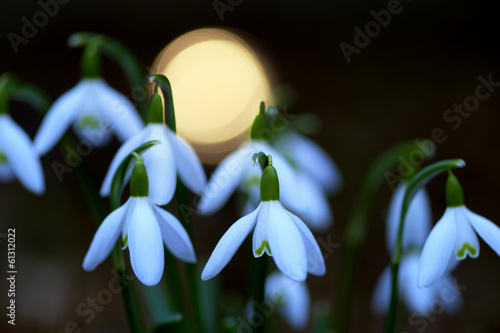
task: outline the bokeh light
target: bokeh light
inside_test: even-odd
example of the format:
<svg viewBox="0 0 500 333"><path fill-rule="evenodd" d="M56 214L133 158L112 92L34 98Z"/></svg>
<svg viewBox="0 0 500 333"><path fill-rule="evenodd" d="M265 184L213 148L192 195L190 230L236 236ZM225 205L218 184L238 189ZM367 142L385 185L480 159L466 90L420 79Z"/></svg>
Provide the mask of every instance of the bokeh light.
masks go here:
<svg viewBox="0 0 500 333"><path fill-rule="evenodd" d="M258 111L260 101L272 104L269 73L265 69L264 63L254 50L238 35L222 29L207 28L186 33L169 44L159 55L152 66L152 73L163 74L168 77L172 85L176 114L177 132L191 143L204 163L214 164L248 138L248 131Z"/></svg>

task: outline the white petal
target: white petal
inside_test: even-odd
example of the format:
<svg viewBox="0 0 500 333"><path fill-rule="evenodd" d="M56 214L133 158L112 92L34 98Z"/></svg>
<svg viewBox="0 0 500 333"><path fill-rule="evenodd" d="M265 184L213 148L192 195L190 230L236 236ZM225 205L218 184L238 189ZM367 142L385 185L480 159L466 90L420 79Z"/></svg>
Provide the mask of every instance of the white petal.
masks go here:
<svg viewBox="0 0 500 333"><path fill-rule="evenodd" d="M111 129L115 132L119 140L123 142L127 140L139 132L143 127L143 123L134 105L123 95L111 87L102 79L94 79L93 93L96 95L96 105L102 114L110 120Z"/></svg>
<svg viewBox="0 0 500 333"><path fill-rule="evenodd" d="M174 158L179 175L183 182L189 190L197 194L201 194L206 183L206 175L201 163L193 148L182 138L178 136L170 130L168 128L167 131L174 154Z"/></svg>
<svg viewBox="0 0 500 333"><path fill-rule="evenodd" d="M382 315L386 313L389 307L390 296L391 290L391 272L390 267L387 267L382 273L378 280L372 297L371 308L372 312L378 315Z"/></svg>
<svg viewBox="0 0 500 333"><path fill-rule="evenodd" d="M175 192L177 179L174 157L171 145L167 137L166 128L164 124L151 124L151 130L145 138L145 142L152 140L157 140L161 143L150 148L142 154L149 179L149 195L155 204L160 205L164 205L170 202Z"/></svg>
<svg viewBox="0 0 500 333"><path fill-rule="evenodd" d="M231 226L219 241L209 259L202 273L201 278L203 280L207 280L215 276L224 268L234 255L237 250L255 225L260 206L252 212L252 213L242 217Z"/></svg>
<svg viewBox="0 0 500 333"><path fill-rule="evenodd" d="M326 152L317 144L315 142L304 136L293 133L289 133L282 136L277 144L286 152L287 157L290 157L299 168L307 171L318 183L322 185L325 190L330 194L338 192L342 185L342 178L337 166Z"/></svg>
<svg viewBox="0 0 500 333"><path fill-rule="evenodd" d="M458 312L461 308L463 303L463 299L461 294L456 283L450 274L445 274L437 283L432 286L435 290L435 294L438 295L442 302L444 302L445 307L445 311L450 314L454 314Z"/></svg>
<svg viewBox="0 0 500 333"><path fill-rule="evenodd" d="M425 243L420 257L420 261L418 277L418 287L426 287L431 285L437 281L445 272L451 256L452 256L456 238L455 218L453 208L447 208L442 218L437 223L431 231Z"/></svg>
<svg viewBox="0 0 500 333"><path fill-rule="evenodd" d="M136 275L141 282L148 286L156 285L161 279L163 273L164 263L164 251L160 228L157 220L153 212L152 204L148 197L131 198L136 200L136 204L134 209L131 213L128 235L128 246L130 254L131 265Z"/></svg>
<svg viewBox="0 0 500 333"><path fill-rule="evenodd" d="M122 229L125 214L127 213L130 201L130 198L126 203L109 214L99 227L93 239L89 249L83 261L83 269L87 271L93 271L110 253L115 244Z"/></svg>
<svg viewBox="0 0 500 333"><path fill-rule="evenodd" d="M209 215L214 213L220 209L225 204L240 182L244 174L248 167L252 167L252 155L247 144L227 156L219 165L212 174L210 179L204 189L198 207L198 212L202 215Z"/></svg>
<svg viewBox="0 0 500 333"><path fill-rule="evenodd" d="M260 204L260 208L252 240L252 245L254 257L257 258L261 256L265 253L272 255L269 250L269 240L267 236L267 222L269 214L270 206L270 202L263 202Z"/></svg>
<svg viewBox="0 0 500 333"><path fill-rule="evenodd" d="M49 151L59 140L74 120L80 111L86 97L88 97L89 81L90 80L82 79L77 85L59 97L53 104L46 114L34 139L34 143L39 155L43 155Z"/></svg>
<svg viewBox="0 0 500 333"><path fill-rule="evenodd" d="M432 215L430 207L430 203L425 189L421 189L414 197L409 206L406 217L403 233L403 249L405 250L413 246L420 248L422 247L429 233ZM389 252L392 253L398 229L402 203L407 184L405 183L398 185L391 199L387 220L386 238Z"/></svg>
<svg viewBox="0 0 500 333"><path fill-rule="evenodd" d="M281 301L284 302L279 309L286 322L295 330L300 330L306 327L309 319L310 307L310 295L306 283L295 281L278 272L275 272L269 276L266 280L265 288L266 298L272 300L275 304Z"/></svg>
<svg viewBox="0 0 500 333"><path fill-rule="evenodd" d="M307 260L307 271L312 274L317 275L324 275L326 272L326 268L324 263L324 259L318 244L316 240L311 232L301 219L292 213L285 210L285 211L295 224L300 232L305 248Z"/></svg>
<svg viewBox="0 0 500 333"><path fill-rule="evenodd" d="M43 193L45 189L45 184L42 167L39 157L29 137L20 126L15 123L9 115L0 115L0 142L4 142L2 149L12 170L24 187L34 193L39 195Z"/></svg>
<svg viewBox="0 0 500 333"><path fill-rule="evenodd" d="M154 205L154 211L159 223L164 243L172 254L182 260L191 263L196 263L196 256L191 241L187 232L177 218L167 211Z"/></svg>
<svg viewBox="0 0 500 333"><path fill-rule="evenodd" d="M465 212L468 219L474 229L485 242L500 256L500 228L495 224L489 220L471 211L465 207Z"/></svg>
<svg viewBox="0 0 500 333"><path fill-rule="evenodd" d="M475 233L469 221L465 210L465 206L460 206L453 209L455 216L456 240L455 244L454 251L456 258L461 260L466 258L467 254L472 258L476 258L479 254L480 249L479 246L479 242Z"/></svg>
<svg viewBox="0 0 500 333"><path fill-rule="evenodd" d="M302 211L294 211L294 213L301 217L306 224L313 230L320 231L325 231L332 227L333 217L332 212L326 195L320 185L308 175L303 172L297 172L295 180L296 180L297 193L301 195L303 206Z"/></svg>
<svg viewBox="0 0 500 333"><path fill-rule="evenodd" d="M125 158L128 155L136 148L145 142L144 138L151 129L147 126L144 130L138 133L124 143L122 145L118 150L115 155L109 167L100 190L100 195L104 197L109 195L113 178L119 166Z"/></svg>
<svg viewBox="0 0 500 333"><path fill-rule="evenodd" d="M421 316L424 316L430 313L433 309L434 302L439 300L439 291L436 294L435 285L424 288L418 288L417 279L419 267L419 256L415 254L411 254L405 257L401 260L400 273L399 271L400 291L401 295L405 302L410 312L415 313Z"/></svg>
<svg viewBox="0 0 500 333"><path fill-rule="evenodd" d="M270 201L271 206L269 212L267 223L269 243L271 252L278 269L290 278L300 282L306 280L308 266L305 246L300 232L296 224L293 222L291 217L286 213L281 205L278 201Z"/></svg>

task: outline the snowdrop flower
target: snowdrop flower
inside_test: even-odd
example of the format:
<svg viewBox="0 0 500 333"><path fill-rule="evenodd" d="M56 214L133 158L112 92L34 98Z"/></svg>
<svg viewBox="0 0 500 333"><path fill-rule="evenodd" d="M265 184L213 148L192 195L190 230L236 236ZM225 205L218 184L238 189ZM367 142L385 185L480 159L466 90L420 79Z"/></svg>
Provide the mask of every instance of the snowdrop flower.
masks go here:
<svg viewBox="0 0 500 333"><path fill-rule="evenodd" d="M143 123L132 103L124 96L112 88L101 77L87 77L80 80L78 84L57 99L47 113L34 140L37 151L41 155L47 153L59 140L72 123L73 129L80 139L88 141L95 147L105 146L110 140L113 132L120 141L125 141L135 134L143 127Z"/></svg>
<svg viewBox="0 0 500 333"><path fill-rule="evenodd" d="M206 176L200 161L193 149L186 141L178 136L163 123L163 105L160 95L154 94L151 100L149 122L143 129L128 140L120 147L111 163L100 190L102 196L109 195L113 177L122 160L139 145L155 139L161 143L150 148L143 154L144 162L147 168L151 182L150 196L155 204L164 205L171 201L176 188L177 173L188 189L198 194L202 192L206 182Z"/></svg>
<svg viewBox="0 0 500 333"><path fill-rule="evenodd" d="M402 241L403 247L403 251L407 250L412 247L422 248L430 230L432 215L429 199L424 187L416 193L411 202L408 209L405 220ZM400 183L396 188L394 192L389 205L386 228L386 239L389 253L393 252L395 245L402 205L407 183Z"/></svg>
<svg viewBox="0 0 500 333"><path fill-rule="evenodd" d="M429 199L423 187L414 197L409 206L406 216L403 233L402 244L403 253L398 277L399 293L401 298L411 312L423 316L432 311L432 304L435 300L440 299L441 283L428 288L419 289L417 282L419 254L430 229L431 219L431 212ZM394 251L404 194L408 184L403 182L396 187L390 202L386 224L386 242L390 254ZM391 290L391 274L390 267L387 267L378 280L372 300L372 311L377 314L385 314L389 306ZM455 298L458 305L460 293ZM446 275L446 281L450 281L450 277ZM453 309L452 304L446 309Z"/></svg>
<svg viewBox="0 0 500 333"><path fill-rule="evenodd" d="M433 313L437 301L444 306L444 310L448 313L454 313L462 306L462 296L453 279L448 272L444 273L437 282L428 287L420 288L417 283L417 279L419 267L419 251L414 251L402 256L401 260L399 276L399 293L401 298L410 312L422 316L426 316ZM378 280L372 300L372 311L377 314L382 315L386 313L389 307L391 291L391 268L387 267Z"/></svg>
<svg viewBox="0 0 500 333"><path fill-rule="evenodd" d="M24 187L33 193L39 195L43 194L45 190L45 185L42 167L39 157L34 146L29 137L19 125L15 123L13 119L7 113L0 110L0 180L5 181L10 181L17 177Z"/></svg>
<svg viewBox="0 0 500 333"><path fill-rule="evenodd" d="M500 228L496 225L487 219L470 211L464 204L463 193L457 178L449 171L446 187L447 208L444 214L434 227L431 232L425 243L420 260L418 279L419 286L426 287L435 283L446 271L448 262L452 261L453 259L462 260L469 256L475 259L479 254L479 242L475 232L500 256Z"/></svg>
<svg viewBox="0 0 500 333"><path fill-rule="evenodd" d="M261 182L261 203L254 211L235 222L221 238L208 261L202 273L202 280L207 280L215 276L226 266L249 233L253 230L253 255L257 258L266 253L273 258L279 270L288 277L297 281L304 281L308 272L315 275L322 275L326 272L322 255L314 236L300 218L286 210L279 201L279 195L280 191L278 177L272 158L267 156L267 165L263 170Z"/></svg>
<svg viewBox="0 0 500 333"><path fill-rule="evenodd" d="M300 282L293 280L278 272L274 272L266 278L265 287L265 297L273 302L277 306L278 310L288 324L295 330L301 330L305 328L309 320L310 306L310 296L307 286L304 282Z"/></svg>
<svg viewBox="0 0 500 333"><path fill-rule="evenodd" d="M252 126L252 141L242 146L238 149L227 156L218 166L213 173L202 193L198 207L198 212L202 215L209 215L215 213L227 202L231 195L238 187L249 196L244 209L245 212L254 210L259 203L259 185L262 172L260 169L254 168L248 163L252 156L260 151L264 151L273 156L273 164L280 176L280 190L282 194L281 198L284 205L293 211L300 211L306 203L300 199L302 199L296 183L296 174L287 161L266 141L262 139L261 131L268 130L266 123L269 117L265 112L265 108L264 103L261 103L259 116L257 115Z"/></svg>
<svg viewBox="0 0 500 333"><path fill-rule="evenodd" d="M83 262L83 270L92 271L108 256L115 244L120 234L124 243L129 249L132 268L139 280L144 284L149 286L156 285L162 277L164 265L164 244L174 256L184 261L192 263L196 262L196 258L192 244L187 233L179 221L170 213L155 205L148 195L148 181L145 163L139 158L133 169L130 184L131 195L127 202L110 214L102 223L98 229Z"/></svg>
<svg viewBox="0 0 500 333"><path fill-rule="evenodd" d="M327 152L312 140L302 135L289 131L277 137L273 144L287 159L291 160L293 165L299 170L309 175L330 195L337 193L342 186L342 177L338 168ZM314 160L314 164L309 162Z"/></svg>
<svg viewBox="0 0 500 333"><path fill-rule="evenodd" d="M201 215L209 215L214 213L220 209L228 200L238 186L249 195L248 206L247 211L256 209L255 203L259 204L259 185L262 172L259 168L254 168L249 162L254 154L261 151L265 151L273 156L273 164L280 175L280 187L283 203L288 207L300 207L302 204L296 196L297 192L294 188L294 174L293 170L286 160L265 141L258 140L244 145L226 157L215 170L201 195L198 211Z"/></svg>
<svg viewBox="0 0 500 333"><path fill-rule="evenodd" d="M342 184L342 178L338 169L334 162L323 149L311 140L301 135L291 132L287 132L277 137L273 144L294 167L295 175L296 188L300 189L301 201L304 204L293 211L299 216L312 228L319 231L325 230L332 226L333 219L333 214L328 199L327 194L332 195L338 192Z"/></svg>

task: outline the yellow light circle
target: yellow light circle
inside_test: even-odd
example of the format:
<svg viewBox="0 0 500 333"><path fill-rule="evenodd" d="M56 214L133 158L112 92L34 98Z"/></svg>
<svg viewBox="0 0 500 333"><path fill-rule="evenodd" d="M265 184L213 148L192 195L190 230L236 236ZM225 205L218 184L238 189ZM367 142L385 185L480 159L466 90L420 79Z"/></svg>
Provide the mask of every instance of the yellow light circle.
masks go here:
<svg viewBox="0 0 500 333"><path fill-rule="evenodd" d="M224 155L233 150L248 138L248 131L258 111L260 102L271 103L271 91L269 79L262 63L256 54L242 38L226 30L208 28L190 32L181 36L168 45L156 59L152 68L152 74L164 74L169 78L172 88L178 133L192 144L204 163L217 163Z"/></svg>

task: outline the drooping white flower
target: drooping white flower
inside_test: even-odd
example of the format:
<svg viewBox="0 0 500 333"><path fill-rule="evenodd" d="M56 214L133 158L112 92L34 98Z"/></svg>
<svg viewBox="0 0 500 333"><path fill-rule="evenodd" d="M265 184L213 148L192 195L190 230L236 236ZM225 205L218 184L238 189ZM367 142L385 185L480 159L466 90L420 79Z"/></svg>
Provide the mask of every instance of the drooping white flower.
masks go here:
<svg viewBox="0 0 500 333"><path fill-rule="evenodd" d="M245 144L238 149L227 156L217 167L211 176L202 193L198 207L198 212L202 215L209 215L214 213L220 209L228 200L233 192L240 186L250 197L248 209L255 210L255 205L259 201L255 197L255 193L259 194L261 170L252 166L249 162L254 154L263 151L273 156L273 164L280 176L280 190L282 203L292 210L303 205L297 193L299 189L295 187L294 183L295 179L294 171L285 159L266 142L261 140L255 140Z"/></svg>
<svg viewBox="0 0 500 333"><path fill-rule="evenodd" d="M412 247L422 248L426 239L429 234L432 216L430 204L428 196L424 188L423 188L416 193L411 202L407 211L404 226L402 242L404 251ZM396 188L390 201L387 218L386 231L386 240L389 253L393 252L399 225L399 223L404 194L407 187L407 183L400 183Z"/></svg>
<svg viewBox="0 0 500 333"><path fill-rule="evenodd" d="M458 260L462 260L469 256L472 258L477 258L480 250L479 243L476 233L500 256L500 228L489 220L469 210L465 205L457 207L448 207L443 216L435 225L425 243L420 260L419 285L424 287L429 286L436 282L446 271L447 264L453 257Z"/></svg>
<svg viewBox="0 0 500 333"><path fill-rule="evenodd" d="M309 320L310 306L310 295L306 283L293 280L284 275L279 272L274 272L266 278L265 287L265 297L273 302L277 307L279 312L285 320L293 329L298 330L304 329L306 327Z"/></svg>
<svg viewBox="0 0 500 333"><path fill-rule="evenodd" d="M273 144L283 155L288 160L290 160L292 165L299 171L307 174L330 195L337 193L343 185L342 177L338 168L327 152L312 140L302 135L289 131L277 137Z"/></svg>
<svg viewBox="0 0 500 333"><path fill-rule="evenodd" d="M101 78L82 78L78 84L57 99L47 113L34 140L37 151L41 155L47 153L59 140L72 123L75 132L81 140L89 141L93 147L101 147L108 143L114 133L121 142L125 141L135 134L143 127L143 123L132 103L124 96L112 88Z"/></svg>
<svg viewBox="0 0 500 333"><path fill-rule="evenodd" d="M333 220L333 214L328 199L328 195L332 195L338 192L342 185L342 178L337 166L327 153L318 145L307 137L293 132L288 131L283 134L278 136L272 145L278 149L294 168L296 176L296 188L300 189L301 201L304 205L293 211L304 220L308 226L315 230L322 231L326 230L332 226Z"/></svg>
<svg viewBox="0 0 500 333"><path fill-rule="evenodd" d="M202 192L206 182L206 176L200 161L193 149L186 141L178 136L163 123L149 123L145 128L124 143L119 149L115 155L111 163L101 187L100 193L103 197L109 195L113 177L122 160L138 146L152 140L156 140L161 143L150 148L143 154L144 162L147 168L150 181L150 196L154 203L160 205L166 205L172 198L176 188L177 178L177 173L188 189L198 194Z"/></svg>
<svg viewBox="0 0 500 333"><path fill-rule="evenodd" d="M446 186L447 202L447 208L444 214L431 231L426 241L421 255L418 282L419 286L424 287L429 286L436 282L446 271L447 263L454 258L458 260L462 260L469 256L472 258L478 257L480 249L478 239L475 232L500 256L500 228L495 224L489 220L471 211L464 205L463 194L461 187L456 177L450 172Z"/></svg>
<svg viewBox="0 0 500 333"><path fill-rule="evenodd" d="M437 305L445 311L449 313L454 313L462 306L462 296L448 270L438 281L430 286L421 288L418 285L417 281L419 266L419 254L417 250L402 256L398 278L399 294L409 311L420 316L426 316L432 313ZM380 277L376 285L372 300L372 312L382 315L386 313L389 307L391 291L391 272L390 267L387 267Z"/></svg>
<svg viewBox="0 0 500 333"><path fill-rule="evenodd" d="M179 221L170 213L155 205L148 195L146 169L142 161L138 161L134 167L132 177L146 177L139 181L142 185L137 186L137 181L131 181L131 196L126 203L111 213L102 223L98 229L83 262L83 269L90 272L107 257L121 234L124 242L129 249L132 268L140 281L147 286L156 285L162 277L164 265L164 244L174 256L184 261L192 263L196 262L196 258L192 244L187 233Z"/></svg>
<svg viewBox="0 0 500 333"><path fill-rule="evenodd" d="M15 123L13 119L6 113L0 113L0 180L5 181L10 181L17 177L24 187L33 193L39 195L43 194L45 190L45 184L41 162L34 146L29 137L19 125Z"/></svg>
<svg viewBox="0 0 500 333"><path fill-rule="evenodd" d="M305 281L308 272L315 275L323 275L325 271L324 261L318 245L314 237L302 220L285 209L279 201L279 184L273 160L264 170L261 181L261 203L253 212L241 218L232 225L220 240L208 261L202 273L202 280L206 280L215 276L226 266L249 233L253 230L253 253L256 258L266 253L273 258L279 270L292 279L299 281Z"/></svg>

